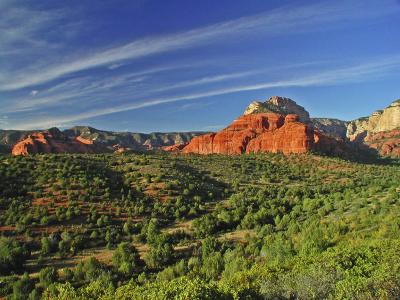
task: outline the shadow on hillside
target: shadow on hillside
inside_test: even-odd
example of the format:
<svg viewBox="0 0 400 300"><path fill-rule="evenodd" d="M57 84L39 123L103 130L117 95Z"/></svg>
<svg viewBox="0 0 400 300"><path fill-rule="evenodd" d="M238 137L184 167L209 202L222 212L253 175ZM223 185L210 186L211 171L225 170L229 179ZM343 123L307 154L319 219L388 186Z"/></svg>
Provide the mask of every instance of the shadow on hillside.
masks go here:
<svg viewBox="0 0 400 300"><path fill-rule="evenodd" d="M199 186L201 194L206 197L209 192L212 192L215 196L215 200L220 200L220 199L225 188L230 188L225 182L219 181L209 176L205 173L199 170L194 167L187 164L188 163L178 162L175 167L177 171L182 172L189 174L193 177L194 182Z"/></svg>
<svg viewBox="0 0 400 300"><path fill-rule="evenodd" d="M316 152L316 154L324 156L334 157L346 160L355 163L365 164L386 165L395 165L400 164L400 160L388 157L382 157L377 149L370 147L365 144L350 142L346 142L345 147L345 151L342 153L330 153Z"/></svg>

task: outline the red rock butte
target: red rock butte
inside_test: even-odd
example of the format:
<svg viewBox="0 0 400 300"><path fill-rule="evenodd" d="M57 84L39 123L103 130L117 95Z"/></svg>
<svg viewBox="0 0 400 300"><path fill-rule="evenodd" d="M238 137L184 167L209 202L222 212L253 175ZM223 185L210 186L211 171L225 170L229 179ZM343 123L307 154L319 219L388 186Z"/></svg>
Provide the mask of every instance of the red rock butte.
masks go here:
<svg viewBox="0 0 400 300"><path fill-rule="evenodd" d="M96 153L95 148L93 144L89 141L82 139L71 139L64 135L57 129L51 129L47 131L34 133L30 135L23 139L15 145L12 150L12 155L21 155L25 156L30 154L45 153Z"/></svg>
<svg viewBox="0 0 400 300"><path fill-rule="evenodd" d="M335 151L338 146L339 142L332 138L324 136L313 129L313 127L299 121L299 116L292 114L285 116L275 113L260 113L254 114L244 115L235 120L231 125L219 132L194 137L188 145L173 148L165 149L171 151L182 149L181 153L212 154L220 154L237 155L245 153L264 153L268 152L289 154L296 153L306 153L313 150L326 150L330 152Z"/></svg>

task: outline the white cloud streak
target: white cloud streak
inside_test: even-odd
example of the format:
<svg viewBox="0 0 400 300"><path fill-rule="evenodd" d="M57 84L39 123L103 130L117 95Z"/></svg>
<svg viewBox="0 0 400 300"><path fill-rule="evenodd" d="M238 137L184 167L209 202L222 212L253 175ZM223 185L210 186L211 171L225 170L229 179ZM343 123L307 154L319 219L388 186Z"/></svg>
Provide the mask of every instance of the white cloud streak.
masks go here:
<svg viewBox="0 0 400 300"><path fill-rule="evenodd" d="M138 93L137 87L146 79L148 75L152 75L169 71L196 67L197 63L192 64L186 63L161 66L117 75L110 77L101 78L83 77L72 78L40 92L36 90L31 90L30 95L35 97L23 97L11 99L12 103L6 104L2 110L6 113L10 113L23 112L42 109L48 107L58 105L68 100L69 102L80 101L84 97L89 97L93 99L98 98L113 92L113 89L119 88L119 94L122 89L127 90L131 95L133 92Z"/></svg>
<svg viewBox="0 0 400 300"><path fill-rule="evenodd" d="M184 32L162 36L149 37L104 50L86 49L90 55L76 59L72 59L63 63L53 64L49 63L49 66L39 71L24 70L6 78L0 78L0 90L6 91L19 89L30 86L38 85L64 76L68 74L108 65L115 65L126 60L133 60L147 56L188 48L208 43L226 40L228 38L246 33L250 35L260 31L265 35L273 35L321 29L323 24L329 24L333 22L379 17L399 13L400 9L393 0L381 0L379 6L375 6L371 9L372 0L355 1L331 1L300 7L284 7L261 14L216 24Z"/></svg>
<svg viewBox="0 0 400 300"><path fill-rule="evenodd" d="M237 72L206 76L195 79L182 81L177 83L165 84L161 87L150 86L144 82L147 78L147 76L186 68L191 69L198 67L198 63L190 64L175 64L167 66L160 66L139 71L126 73L105 78L79 77L67 80L50 88L41 91L39 96L35 96L40 92L36 90L31 91L29 95L37 97L24 97L11 99L12 103L10 103L3 108L4 113L12 113L44 110L42 109L67 104L72 105L76 102L81 102L83 98L90 99L91 103L107 98L131 97L133 93L136 98L167 92L171 90L184 88L207 84L219 83L224 81L249 77L260 74L264 74L268 72L287 70L320 64L324 61L316 61L310 62L286 65L265 69ZM202 62L203 67L206 62Z"/></svg>
<svg viewBox="0 0 400 300"><path fill-rule="evenodd" d="M105 108L97 109L78 114L53 118L30 122L23 125L19 129L45 128L52 126L65 126L74 122L101 116L120 112L140 109L153 106L177 102L195 100L204 98L249 91L288 87L299 87L322 86L338 84L345 84L353 82L359 82L382 76L390 72L399 70L400 66L400 56L394 56L377 60L373 63L365 63L350 67L316 72L311 75L306 75L298 79L283 80L279 81L263 82L257 84L236 86L229 87L211 90L203 92L170 97L163 97L146 100L139 103L131 103Z"/></svg>

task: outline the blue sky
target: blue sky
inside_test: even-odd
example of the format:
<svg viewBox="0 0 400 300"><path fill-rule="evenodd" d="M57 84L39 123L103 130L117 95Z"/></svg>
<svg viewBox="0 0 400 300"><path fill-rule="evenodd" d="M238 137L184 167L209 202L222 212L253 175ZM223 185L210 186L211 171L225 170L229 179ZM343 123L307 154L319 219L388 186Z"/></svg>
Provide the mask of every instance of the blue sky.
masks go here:
<svg viewBox="0 0 400 300"><path fill-rule="evenodd" d="M59 126L88 125L105 130L145 132L165 131L216 130L225 126L244 111L245 107L253 100L264 100L274 95L288 96L304 106L315 117L333 117L348 120L363 116L384 107L400 97L400 1L390 0L286 1L192 0L34 1L0 0L0 129L38 129Z"/></svg>

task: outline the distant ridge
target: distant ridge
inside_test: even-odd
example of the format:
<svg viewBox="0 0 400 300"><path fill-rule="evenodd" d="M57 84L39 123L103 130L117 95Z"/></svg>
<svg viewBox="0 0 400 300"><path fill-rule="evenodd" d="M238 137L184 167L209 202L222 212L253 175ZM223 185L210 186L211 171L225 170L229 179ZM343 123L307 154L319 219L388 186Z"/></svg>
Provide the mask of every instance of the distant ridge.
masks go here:
<svg viewBox="0 0 400 300"><path fill-rule="evenodd" d="M100 130L92 127L84 126L74 126L74 127L60 131L62 135L70 140L76 139L90 141L97 147L95 152L104 151L143 150L148 150L155 149L166 146L170 146L179 143L185 143L190 141L195 136L207 133L205 132L172 132L168 133L156 132L147 134L143 133L127 132L116 132ZM49 131L50 129L46 130L0 130L0 152L5 153L11 153L12 149L17 143L22 141L32 135Z"/></svg>
<svg viewBox="0 0 400 300"><path fill-rule="evenodd" d="M164 149L168 151L181 151L185 153L210 153L237 154L255 151L294 153L301 153L318 150L324 153L342 153L357 147L361 149L370 149L384 156L400 157L400 100L396 100L384 109L376 111L369 116L350 121L346 121L330 118L310 118L308 111L290 98L277 96L273 96L264 102L260 101L252 101L239 119L242 123L234 123L215 135L204 132L172 132L168 133L156 132L150 133L118 132L106 131L87 126L77 126L61 131L55 128L44 131L34 131L0 130L0 152L26 155L32 153L84 153L123 152L129 150L136 150L143 151L155 149ZM250 116L265 114L256 120ZM276 132L272 133L270 126L274 124Z"/></svg>
<svg viewBox="0 0 400 300"><path fill-rule="evenodd" d="M257 152L282 152L286 154L295 153L303 153L316 150L326 154L339 154L345 157L347 152L360 153L367 149L385 156L400 157L400 101L396 100L384 110L377 111L369 117L361 118L350 122L331 118L310 118L309 112L290 98L278 96L273 96L264 102L260 101L251 102L241 117L235 120L232 124L216 134L208 134L194 138L188 145L181 144L166 148L165 151L179 151L186 153L211 154L211 153L234 154Z"/></svg>

